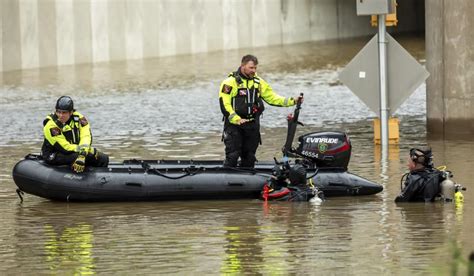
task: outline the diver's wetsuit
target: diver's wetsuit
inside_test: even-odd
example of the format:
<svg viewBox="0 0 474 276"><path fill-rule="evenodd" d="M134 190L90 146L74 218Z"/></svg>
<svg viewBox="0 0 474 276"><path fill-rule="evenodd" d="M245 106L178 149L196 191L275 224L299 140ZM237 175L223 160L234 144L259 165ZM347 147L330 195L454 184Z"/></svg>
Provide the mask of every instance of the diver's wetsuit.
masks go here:
<svg viewBox="0 0 474 276"><path fill-rule="evenodd" d="M407 177L404 183L404 187L401 193L395 198L395 202L430 202L434 201L436 197L440 195L440 184L443 180L442 173L438 170L431 168L426 168L424 169L410 172Z"/></svg>

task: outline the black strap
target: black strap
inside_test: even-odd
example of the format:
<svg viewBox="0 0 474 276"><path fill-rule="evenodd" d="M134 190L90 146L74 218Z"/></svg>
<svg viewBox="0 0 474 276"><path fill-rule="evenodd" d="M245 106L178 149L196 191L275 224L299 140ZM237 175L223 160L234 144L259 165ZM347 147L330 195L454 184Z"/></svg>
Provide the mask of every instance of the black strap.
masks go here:
<svg viewBox="0 0 474 276"><path fill-rule="evenodd" d="M24 192L22 191L18 188L17 187L16 191L20 199L21 204L23 201L23 196L21 195L24 195Z"/></svg>
<svg viewBox="0 0 474 276"><path fill-rule="evenodd" d="M238 71L236 71L232 73L232 75L236 80L237 84L239 85L243 83L242 79Z"/></svg>
<svg viewBox="0 0 474 276"><path fill-rule="evenodd" d="M56 124L56 125L62 129L64 126L64 124L63 123L59 121L59 119L56 114L52 114L51 119L52 117L52 119Z"/></svg>
<svg viewBox="0 0 474 276"><path fill-rule="evenodd" d="M56 114L54 113L49 114L50 118L46 118L43 122L43 126L45 126L48 122L48 121L52 119L53 121L58 127L63 128L64 125L59 120Z"/></svg>

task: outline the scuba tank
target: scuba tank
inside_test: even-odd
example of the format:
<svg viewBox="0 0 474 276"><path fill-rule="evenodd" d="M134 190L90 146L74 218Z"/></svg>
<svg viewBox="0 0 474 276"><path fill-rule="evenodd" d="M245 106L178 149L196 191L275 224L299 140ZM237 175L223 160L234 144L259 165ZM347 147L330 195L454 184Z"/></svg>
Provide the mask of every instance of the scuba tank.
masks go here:
<svg viewBox="0 0 474 276"><path fill-rule="evenodd" d="M466 188L459 184L455 184L455 191L454 195L455 203L458 204L463 203L464 201L464 196L461 191L465 191L466 189Z"/></svg>
<svg viewBox="0 0 474 276"><path fill-rule="evenodd" d="M444 180L442 181L440 185L441 195L442 200L446 202L450 202L454 200L455 194L455 183L452 179L451 181L452 174L448 171L443 171L443 176Z"/></svg>
<svg viewBox="0 0 474 276"><path fill-rule="evenodd" d="M445 202L450 202L454 201L457 204L462 204L464 201L464 196L461 191L465 191L467 189L460 184L456 183L452 180L453 175L450 171L442 170L444 180L440 183L441 197Z"/></svg>

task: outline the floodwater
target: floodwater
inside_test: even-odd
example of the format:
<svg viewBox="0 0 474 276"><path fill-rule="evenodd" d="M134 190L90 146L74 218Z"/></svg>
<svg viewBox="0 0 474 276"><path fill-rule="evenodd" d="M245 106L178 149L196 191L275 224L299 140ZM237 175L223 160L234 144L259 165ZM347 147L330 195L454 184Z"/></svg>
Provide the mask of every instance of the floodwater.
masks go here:
<svg viewBox="0 0 474 276"><path fill-rule="evenodd" d="M400 145L391 146L387 162L381 162L380 149L373 144L372 121L375 115L338 81L338 73L370 38L364 39L301 44L134 61L10 72L1 75L0 100L0 214L0 273L14 275L63 274L181 274L300 274L325 275L416 274L421 275L466 273L467 256L474 248L473 184L474 142L470 140L438 140L427 137L425 125L425 85L421 86L396 113L400 120ZM30 152L38 153L42 142L42 120L53 109L56 98L66 93L74 98L77 109L88 117L94 133L94 145L111 156L112 162L133 159L223 159L224 147L220 140L222 123L217 97L219 82L231 71L236 69L241 56L250 51L260 58L259 73L283 96L306 94L300 117L305 126L298 129L299 134L322 130L342 130L349 134L353 147L349 171L385 186L384 191L374 196L330 198L321 203L263 203L257 200L115 203L73 203L53 202L28 194L21 204L11 174L14 164ZM467 187L464 204L394 204L393 200L400 190L400 179L406 168L407 151L413 146L428 144L433 147L436 165L446 165L453 171L456 181ZM279 159L286 134L286 116L292 108L267 107L262 122L263 143L258 150L258 160ZM420 62L424 64L424 39L416 36L397 38Z"/></svg>

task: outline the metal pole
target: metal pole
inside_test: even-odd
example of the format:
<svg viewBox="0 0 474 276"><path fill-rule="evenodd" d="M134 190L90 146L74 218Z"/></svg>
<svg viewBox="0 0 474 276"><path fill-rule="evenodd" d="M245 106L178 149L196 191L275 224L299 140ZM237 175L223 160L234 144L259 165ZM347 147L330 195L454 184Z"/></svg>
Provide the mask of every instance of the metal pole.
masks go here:
<svg viewBox="0 0 474 276"><path fill-rule="evenodd" d="M387 41L385 36L386 32L385 19L386 15L381 13L378 17L378 39L379 61L380 93L380 119L381 141L382 151L387 151L389 142L388 119L388 104L387 81L387 57L386 53Z"/></svg>

